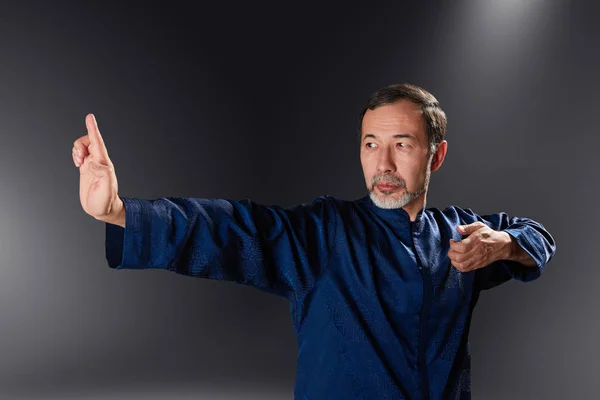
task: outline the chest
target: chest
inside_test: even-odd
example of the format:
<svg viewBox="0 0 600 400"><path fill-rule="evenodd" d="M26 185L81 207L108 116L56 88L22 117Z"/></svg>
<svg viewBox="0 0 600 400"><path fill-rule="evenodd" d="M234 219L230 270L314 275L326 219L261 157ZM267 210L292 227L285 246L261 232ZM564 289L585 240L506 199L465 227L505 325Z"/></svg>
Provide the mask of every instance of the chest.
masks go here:
<svg viewBox="0 0 600 400"><path fill-rule="evenodd" d="M447 254L449 250L449 238L438 230L429 228L420 230L412 229L399 232L384 230L366 235L348 235L338 248L331 266L332 284L344 287L374 307L380 307L385 314L394 319L420 315L426 302L430 317L444 319L446 314L453 314L469 306L472 295L474 272L463 273L452 266Z"/></svg>

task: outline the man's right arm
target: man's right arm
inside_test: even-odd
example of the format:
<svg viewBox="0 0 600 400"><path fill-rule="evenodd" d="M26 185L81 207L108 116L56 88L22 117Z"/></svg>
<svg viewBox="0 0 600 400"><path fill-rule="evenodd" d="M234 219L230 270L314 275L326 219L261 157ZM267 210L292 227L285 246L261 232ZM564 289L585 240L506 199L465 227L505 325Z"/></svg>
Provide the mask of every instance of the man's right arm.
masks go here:
<svg viewBox="0 0 600 400"><path fill-rule="evenodd" d="M286 209L276 206L259 205L249 200L237 201L221 199L165 198L150 200L122 197L123 206L106 225L106 255L110 268L121 269L164 269L185 275L236 282L253 286L265 291L289 298L293 294L300 296L312 287L326 267L334 240L337 225L335 207L332 201L322 197L309 204L303 204Z"/></svg>
<svg viewBox="0 0 600 400"><path fill-rule="evenodd" d="M232 281L249 285L296 300L309 290L325 269L331 252L337 217L333 201L323 197L313 202L286 209L275 206L262 206L249 201L238 201L174 198L149 200L119 197L118 183L115 170L94 116L90 114L85 117L88 134L77 139L72 148L73 163L80 171L80 200L83 210L92 217L106 223L106 254L110 267L135 269L160 268L187 275Z"/></svg>

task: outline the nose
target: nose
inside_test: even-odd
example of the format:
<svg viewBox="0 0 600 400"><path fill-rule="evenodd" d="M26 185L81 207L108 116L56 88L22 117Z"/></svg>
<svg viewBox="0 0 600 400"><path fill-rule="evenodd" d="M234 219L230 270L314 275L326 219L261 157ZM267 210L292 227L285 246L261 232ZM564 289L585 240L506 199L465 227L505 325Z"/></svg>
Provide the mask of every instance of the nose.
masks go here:
<svg viewBox="0 0 600 400"><path fill-rule="evenodd" d="M395 167L393 161L392 155L390 154L390 150L385 149L379 152L378 156L377 165L377 173L380 174L391 173L395 172Z"/></svg>

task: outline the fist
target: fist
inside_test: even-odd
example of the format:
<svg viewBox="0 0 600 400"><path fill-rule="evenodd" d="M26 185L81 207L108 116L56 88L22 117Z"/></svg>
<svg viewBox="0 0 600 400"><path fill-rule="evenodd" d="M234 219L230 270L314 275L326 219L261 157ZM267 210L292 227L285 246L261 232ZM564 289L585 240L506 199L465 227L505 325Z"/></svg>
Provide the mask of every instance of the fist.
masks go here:
<svg viewBox="0 0 600 400"><path fill-rule="evenodd" d="M476 222L468 225L462 225L457 227L458 232L464 236L463 241L450 240L450 248L448 255L451 261L452 265L462 272L467 272L482 268L496 261L506 258L509 253L511 248L512 240L506 232L496 231L490 228L482 222Z"/></svg>

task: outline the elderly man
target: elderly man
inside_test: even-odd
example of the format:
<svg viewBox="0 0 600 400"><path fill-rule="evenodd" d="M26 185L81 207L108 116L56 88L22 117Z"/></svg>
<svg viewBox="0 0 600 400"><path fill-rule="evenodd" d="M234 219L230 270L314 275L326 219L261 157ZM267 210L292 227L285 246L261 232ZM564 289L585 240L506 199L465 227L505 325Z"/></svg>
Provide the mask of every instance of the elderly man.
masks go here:
<svg viewBox="0 0 600 400"><path fill-rule="evenodd" d="M434 96L415 85L401 84L386 87L372 94L360 116L360 154L368 195L350 201L324 195L311 203L287 208L260 205L250 200L163 198L155 200L119 197L115 171L93 115L86 116L88 134L75 141L72 160L80 170L80 201L85 212L106 224L106 256L110 267L120 269L163 269L190 276L233 281L288 298L298 341L298 352L295 399L470 399L470 356L468 338L471 315L481 292L514 278L525 282L537 279L555 252L555 241L541 224L526 218L510 217L504 213L481 216L470 210L452 206L442 210L424 207L431 173L441 167L447 151L445 114Z"/></svg>

